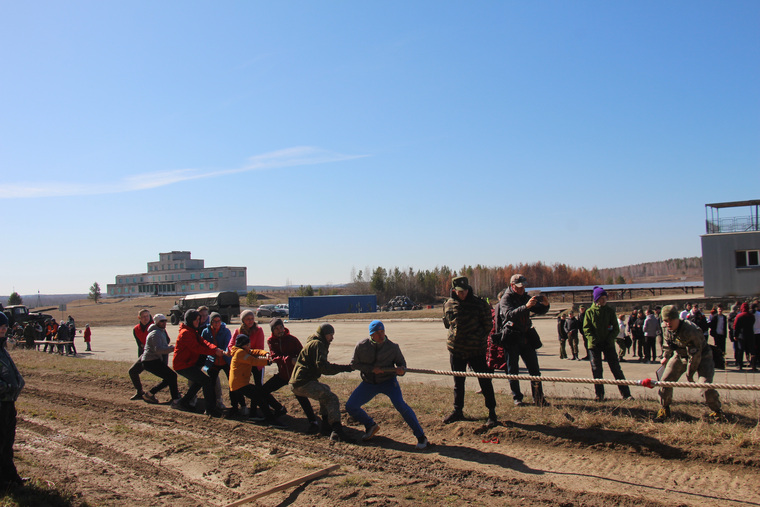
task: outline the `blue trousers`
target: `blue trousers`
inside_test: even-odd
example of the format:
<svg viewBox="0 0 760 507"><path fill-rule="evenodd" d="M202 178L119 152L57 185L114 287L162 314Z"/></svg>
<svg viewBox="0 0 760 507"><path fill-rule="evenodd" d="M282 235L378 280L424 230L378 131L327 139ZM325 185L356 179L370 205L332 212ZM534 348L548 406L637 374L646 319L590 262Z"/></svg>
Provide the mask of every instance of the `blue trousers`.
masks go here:
<svg viewBox="0 0 760 507"><path fill-rule="evenodd" d="M360 383L351 395L345 405L347 412L367 429L371 428L376 423L361 407L379 394L384 394L390 399L394 407L401 415L413 432L416 438L420 438L424 437L424 432L413 410L406 403L403 398L397 378L393 377L379 384L372 384L364 381Z"/></svg>

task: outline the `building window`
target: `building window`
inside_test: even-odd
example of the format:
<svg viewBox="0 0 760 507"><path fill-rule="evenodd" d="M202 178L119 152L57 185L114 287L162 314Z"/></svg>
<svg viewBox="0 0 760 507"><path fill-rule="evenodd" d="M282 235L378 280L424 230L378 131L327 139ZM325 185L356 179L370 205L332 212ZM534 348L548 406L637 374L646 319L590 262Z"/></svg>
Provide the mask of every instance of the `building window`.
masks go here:
<svg viewBox="0 0 760 507"><path fill-rule="evenodd" d="M244 271L240 271L239 273L239 277L244 277Z"/></svg>
<svg viewBox="0 0 760 507"><path fill-rule="evenodd" d="M221 272L218 272L218 277L221 278L223 277L223 272L219 271Z"/></svg>
<svg viewBox="0 0 760 507"><path fill-rule="evenodd" d="M175 262L174 267L175 270L178 269L178 263L176 263Z"/></svg>
<svg viewBox="0 0 760 507"><path fill-rule="evenodd" d="M744 250L740 251L736 251L736 268L751 267L756 267L760 266L760 250Z"/></svg>
<svg viewBox="0 0 760 507"><path fill-rule="evenodd" d="M184 285L181 285L181 291L185 291L186 289L186 285L182 284Z"/></svg>
<svg viewBox="0 0 760 507"><path fill-rule="evenodd" d="M200 279L204 279L204 273L200 273Z"/></svg>
<svg viewBox="0 0 760 507"><path fill-rule="evenodd" d="M199 284L199 289L202 290L204 290L204 284L202 283Z"/></svg>
<svg viewBox="0 0 760 507"><path fill-rule="evenodd" d="M232 277L236 277L236 271L232 271L232 273L231 271Z"/></svg>
<svg viewBox="0 0 760 507"><path fill-rule="evenodd" d="M195 285L194 284L190 284L190 290L196 290L194 289Z"/></svg>
<svg viewBox="0 0 760 507"><path fill-rule="evenodd" d="M209 283L209 290L213 290L214 286L214 284L213 283Z"/></svg>
<svg viewBox="0 0 760 507"><path fill-rule="evenodd" d="M190 275L190 279L193 280L195 279L195 275L194 273Z"/></svg>

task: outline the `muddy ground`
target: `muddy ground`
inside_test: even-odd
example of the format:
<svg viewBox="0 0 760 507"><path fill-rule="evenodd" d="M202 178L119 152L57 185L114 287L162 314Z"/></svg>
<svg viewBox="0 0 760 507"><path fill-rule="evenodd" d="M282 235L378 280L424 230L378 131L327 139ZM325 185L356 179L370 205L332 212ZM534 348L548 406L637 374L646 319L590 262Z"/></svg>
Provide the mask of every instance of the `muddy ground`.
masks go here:
<svg viewBox="0 0 760 507"><path fill-rule="evenodd" d="M738 414L717 429L698 420L704 408L695 403L681 403L675 411L677 419L669 429L650 421L654 402L613 400L599 405L580 398L554 398L551 408L513 407L505 394L498 394L500 427L485 429L485 408L470 379L466 412L471 419L445 426L440 420L450 407L452 389L402 378L402 387L433 445L422 452L414 448L415 439L386 399L378 398L367 406L382 428L380 434L369 443L333 443L324 437L304 435L306 423L294 398L285 389L277 394L289 410L286 430L268 428L248 421L210 418L128 399L133 392L125 373L128 363L58 357L31 351L14 351L14 356L28 383L20 400L15 459L21 473L61 493L70 505L222 505L336 463L340 469L323 478L263 498L250 505L541 505L545 506L674 505L760 505L760 461L757 457L757 403L727 405ZM355 373L326 378L343 402L359 380ZM358 440L363 429L343 414L349 435ZM703 442L698 433L710 431L711 437ZM742 433L743 442L736 442L736 432Z"/></svg>

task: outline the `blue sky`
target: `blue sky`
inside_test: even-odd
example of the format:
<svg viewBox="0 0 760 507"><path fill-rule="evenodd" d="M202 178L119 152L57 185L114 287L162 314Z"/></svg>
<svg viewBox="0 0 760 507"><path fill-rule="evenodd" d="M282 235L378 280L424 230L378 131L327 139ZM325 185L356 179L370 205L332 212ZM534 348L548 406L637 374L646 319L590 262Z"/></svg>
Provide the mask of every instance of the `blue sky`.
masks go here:
<svg viewBox="0 0 760 507"><path fill-rule="evenodd" d="M85 292L95 280L105 287L118 274L143 272L160 251L189 250L209 266L247 265L249 284L335 284L348 282L352 271L378 266L423 269L532 262L608 267L700 254L706 203L760 198L760 1L616 2L597 1L401 2L298 1L278 2L4 2L0 3L0 203L4 209L6 232L0 294Z"/></svg>

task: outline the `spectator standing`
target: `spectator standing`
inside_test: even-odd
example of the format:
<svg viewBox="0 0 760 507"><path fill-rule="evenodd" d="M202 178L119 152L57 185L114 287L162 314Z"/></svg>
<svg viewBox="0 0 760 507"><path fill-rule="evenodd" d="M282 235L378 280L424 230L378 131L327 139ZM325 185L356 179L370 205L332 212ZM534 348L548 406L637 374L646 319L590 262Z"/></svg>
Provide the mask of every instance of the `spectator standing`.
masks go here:
<svg viewBox="0 0 760 507"><path fill-rule="evenodd" d="M735 333L734 326L735 320L740 310L740 304L737 302L732 305L728 317L728 337L734 351L735 359L737 356L737 343L735 339ZM728 361L726 361L726 365L728 365Z"/></svg>
<svg viewBox="0 0 760 507"><path fill-rule="evenodd" d="M596 286L593 291L594 303L586 313L583 326L591 357L591 366L593 378L603 379L602 358L606 361L615 379L626 380L620 366L615 349L615 341L619 331L617 318L614 309L607 305L607 293L603 288ZM605 396L604 386L600 384L595 384L596 401L603 401ZM620 384L619 389L622 399L632 399L629 386Z"/></svg>
<svg viewBox="0 0 760 507"><path fill-rule="evenodd" d="M585 318L585 314L586 310L585 306L580 306L579 309L578 323L579 323L578 329L579 333L579 340L581 341L585 351L585 356L580 360L588 360L590 359L588 346L583 325Z"/></svg>
<svg viewBox="0 0 760 507"><path fill-rule="evenodd" d="M319 401L320 407L320 413L322 417L322 433L330 436L332 441L344 441L348 439L342 428L340 412L340 401L327 385L317 381L323 375L333 375L343 372L350 372L353 368L349 365L339 365L328 362L329 346L334 339L335 333L334 327L329 324L322 324L318 328L316 333L308 338L306 345L299 353L290 381L291 389L294 395L305 397Z"/></svg>
<svg viewBox="0 0 760 507"><path fill-rule="evenodd" d="M162 381L147 392L143 394L143 398L146 402L154 404L159 402L155 395L163 389L169 387L173 407L177 407L180 399L177 380L177 375L164 361L165 356L174 351L174 346L170 344L170 340L166 331L167 317L159 312L153 319L153 324L149 327L143 352L140 358L144 369L162 379Z"/></svg>
<svg viewBox="0 0 760 507"><path fill-rule="evenodd" d="M369 336L356 345L351 365L354 369L360 371L362 380L346 402L346 410L354 419L365 427L365 432L361 439L366 442L377 434L380 427L362 407L379 394L386 395L412 431L417 440L416 449L424 449L429 444L413 409L404 401L397 376L404 376L406 369L406 362L399 346L388 338L385 333L384 324L379 320L373 320L369 326Z"/></svg>
<svg viewBox="0 0 760 507"><path fill-rule="evenodd" d="M638 310L631 326L631 333L634 338L634 342L637 343L637 348L638 358L640 362L645 361L644 355L644 351L646 343L644 332L644 328L645 318L642 310Z"/></svg>
<svg viewBox="0 0 760 507"><path fill-rule="evenodd" d="M146 340L152 320L151 313L147 309L143 309L138 312L139 323L133 329L133 336L137 345L138 351L138 359L130 368L128 372L130 378L137 393L131 397L130 400L142 400L144 393L140 378L140 374L144 371L143 364L140 358L143 354Z"/></svg>
<svg viewBox="0 0 760 507"><path fill-rule="evenodd" d="M680 314L679 318L682 320L686 320L689 316L691 312L692 308L692 304L688 301L685 306L684 310L681 311Z"/></svg>
<svg viewBox="0 0 760 507"><path fill-rule="evenodd" d="M292 375L299 354L303 347L299 340L291 335L281 319L275 318L270 323L271 335L267 341L270 353L270 361L278 366L278 373L272 376L263 386L264 395L270 397L272 393L287 385ZM295 396L308 420L307 434L315 434L319 432L319 428L316 416L308 398L296 395ZM286 413L284 407L278 403L280 409L274 408L277 415ZM271 398L266 401L272 406Z"/></svg>
<svg viewBox="0 0 760 507"><path fill-rule="evenodd" d="M618 360L621 362L625 361L624 358L628 345L627 342L628 338L626 318L626 314L620 314L618 318L619 333L616 340L619 348L618 355Z"/></svg>
<svg viewBox="0 0 760 507"><path fill-rule="evenodd" d="M728 319L726 315L724 315L724 310L722 304L718 304L714 311L714 315L711 311L711 318L709 322L710 334L713 338L715 345L725 357L726 347L726 338L728 334Z"/></svg>
<svg viewBox="0 0 760 507"><path fill-rule="evenodd" d="M744 365L745 355L751 367L756 368L752 353L754 350L754 327L756 316L750 310L749 304L745 302L741 306L741 310L734 320L735 354L736 363L739 370L742 370Z"/></svg>
<svg viewBox="0 0 760 507"><path fill-rule="evenodd" d="M87 324L86 324L83 336L84 336L84 341L86 345L86 351L91 351L91 331L89 323Z"/></svg>
<svg viewBox="0 0 760 507"><path fill-rule="evenodd" d="M656 344L657 332L660 326L657 318L652 310L648 308L646 317L643 324L644 340L644 363L654 363L656 360Z"/></svg>
<svg viewBox="0 0 760 507"><path fill-rule="evenodd" d="M31 322L27 322L24 328L23 334L25 343L27 349L32 350L35 348L35 333L34 324Z"/></svg>
<svg viewBox="0 0 760 507"><path fill-rule="evenodd" d="M493 327L491 307L484 299L474 295L467 277L460 276L453 279L450 297L444 305L443 323L448 331L447 346L450 356L450 364L452 371L466 371L468 365L477 373L491 373L486 361L487 338ZM464 419L465 377L454 377L454 409L444 420L445 425ZM487 425L492 427L498 424L495 408L496 404L492 380L478 378L479 383L489 412Z"/></svg>
<svg viewBox="0 0 760 507"><path fill-rule="evenodd" d="M574 315L574 311L570 310L565 322L565 328L570 346L573 360L580 360L579 355L579 332L580 324Z"/></svg>
<svg viewBox="0 0 760 507"><path fill-rule="evenodd" d="M676 308L672 305L667 305L662 309L663 331L665 346L665 352L661 362L665 367L662 380L666 382L676 382L685 371L688 382L694 382L694 375L697 374L697 382L701 384L709 384L713 382L714 370L712 351L705 339L702 330L695 324L687 320L682 320ZM714 389L707 389L704 393L706 405L713 411L706 417L713 421L723 420L719 395ZM672 400L673 388L661 387L659 393L662 406L655 418L655 422L662 422L671 416L670 407Z"/></svg>
<svg viewBox="0 0 760 507"><path fill-rule="evenodd" d="M216 400L214 380L203 372L198 360L203 356L211 355L222 356L224 352L213 344L201 339L198 328L201 317L199 311L190 309L185 313L184 322L180 324L179 333L177 337L173 358L173 368L177 374L186 378L190 383L188 391L175 406L183 410L193 411L190 402L202 388L204 397L206 414L212 417L220 417L221 413L216 406Z"/></svg>
<svg viewBox="0 0 760 507"><path fill-rule="evenodd" d="M560 346L559 353L560 351L560 359L567 359L566 345L568 338L567 333L565 329L566 315L565 313L560 313L557 318L557 324L558 338Z"/></svg>
<svg viewBox="0 0 760 507"><path fill-rule="evenodd" d="M6 349L7 335L9 322L7 316L0 311L0 488L6 489L11 486L23 485L26 479L20 477L14 463L13 447L15 440L17 414L15 403L26 383Z"/></svg>
<svg viewBox="0 0 760 507"><path fill-rule="evenodd" d="M504 323L502 342L506 352L508 369L507 373L513 375L519 375L519 359L522 359L530 375L537 377L541 376L536 350L540 345L540 340L536 331L532 326L531 315L542 315L547 313L550 306L546 296L540 295L530 297L525 291L526 278L520 274L514 274L510 280L510 286L499 301L499 312ZM538 406L547 406L550 404L545 400L541 381L531 381L532 396L534 404ZM524 406L519 380L509 380L514 406Z"/></svg>
<svg viewBox="0 0 760 507"><path fill-rule="evenodd" d="M758 311L760 304L756 301L750 305L751 311L755 319L753 327L754 336L753 339L753 348L751 349L752 357L752 372L757 371L758 365L758 354L760 354L760 315L758 315Z"/></svg>

